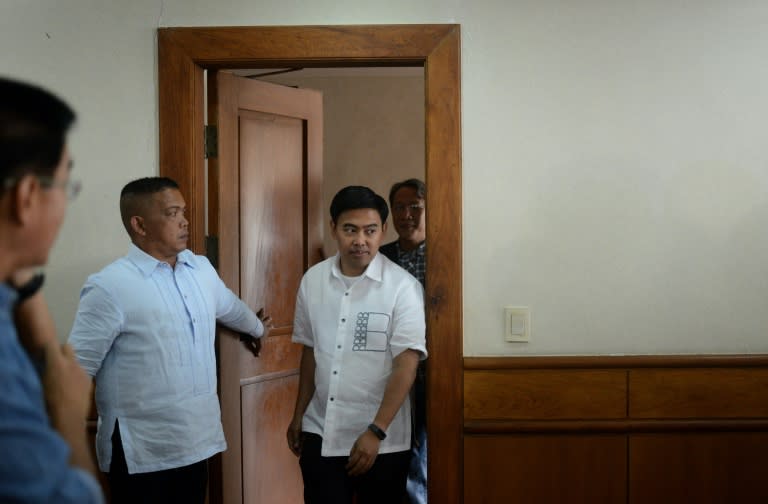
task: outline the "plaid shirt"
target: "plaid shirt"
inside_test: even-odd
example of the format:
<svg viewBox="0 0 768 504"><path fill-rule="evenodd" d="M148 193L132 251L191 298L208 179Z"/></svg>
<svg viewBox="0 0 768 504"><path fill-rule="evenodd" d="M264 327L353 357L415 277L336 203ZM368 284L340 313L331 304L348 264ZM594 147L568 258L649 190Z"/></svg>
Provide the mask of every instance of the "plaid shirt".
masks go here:
<svg viewBox="0 0 768 504"><path fill-rule="evenodd" d="M405 251L401 249L397 240L380 247L380 252L412 274L424 287L425 283L426 257L426 242L422 242L416 249L409 251Z"/></svg>

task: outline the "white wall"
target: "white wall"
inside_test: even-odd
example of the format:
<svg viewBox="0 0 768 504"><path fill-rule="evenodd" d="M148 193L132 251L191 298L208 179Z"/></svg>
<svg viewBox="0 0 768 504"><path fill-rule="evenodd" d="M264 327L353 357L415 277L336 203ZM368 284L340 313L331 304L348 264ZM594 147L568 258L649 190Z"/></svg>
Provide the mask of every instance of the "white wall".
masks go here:
<svg viewBox="0 0 768 504"><path fill-rule="evenodd" d="M49 291L62 335L69 329L84 276L123 252L127 243L117 215L116 195L125 180L157 173L156 26L402 23L460 23L462 27L462 77L464 204L464 310L466 355L768 352L768 311L763 306L768 296L768 154L764 137L768 127L768 30L768 4L757 0L678 2L611 0L582 1L440 0L425 1L321 0L301 2L167 0L100 1L92 0L5 0L0 6L0 67L3 73L34 80L54 88L75 105L82 118L71 144L87 189L73 206L52 258ZM507 344L502 341L502 307L508 304L532 306L533 336L530 344Z"/></svg>
<svg viewBox="0 0 768 504"><path fill-rule="evenodd" d="M118 203L119 191L125 183L133 179L158 173L156 54L156 25L161 10L159 2L146 0L126 2L111 1L1 0L0 9L0 74L28 80L48 87L61 95L78 111L78 122L69 143L75 163L72 177L83 179L84 187L80 196L69 208L65 222L50 258L45 289L61 339L66 339L74 318L80 288L89 273L94 272L126 252L129 241L120 221Z"/></svg>

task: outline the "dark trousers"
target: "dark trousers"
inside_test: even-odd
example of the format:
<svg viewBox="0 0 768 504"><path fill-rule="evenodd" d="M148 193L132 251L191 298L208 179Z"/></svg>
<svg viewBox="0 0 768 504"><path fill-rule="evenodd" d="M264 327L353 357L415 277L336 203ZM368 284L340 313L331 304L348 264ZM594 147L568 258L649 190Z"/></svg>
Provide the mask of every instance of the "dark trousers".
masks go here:
<svg viewBox="0 0 768 504"><path fill-rule="evenodd" d="M300 459L300 465L304 482L304 504L347 504L353 502L353 495L357 496L356 504L390 504L403 502L405 495L405 488L410 458L410 451L405 451L378 455L372 468L365 474L353 477L348 475L345 466L348 461L348 456L330 457L321 456L322 438L315 434L303 433L304 437Z"/></svg>
<svg viewBox="0 0 768 504"><path fill-rule="evenodd" d="M207 460L202 461L188 466L155 472L130 474L128 472L118 425L116 421L115 429L112 438L112 456L110 471L107 475L110 486L112 504L165 504L172 503L195 504L204 504L206 496L208 472Z"/></svg>

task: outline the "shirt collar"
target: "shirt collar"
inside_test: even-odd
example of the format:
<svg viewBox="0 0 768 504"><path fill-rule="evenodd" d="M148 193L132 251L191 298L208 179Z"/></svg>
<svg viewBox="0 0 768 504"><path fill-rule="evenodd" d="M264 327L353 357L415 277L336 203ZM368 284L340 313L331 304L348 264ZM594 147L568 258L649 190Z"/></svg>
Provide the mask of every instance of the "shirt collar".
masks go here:
<svg viewBox="0 0 768 504"><path fill-rule="evenodd" d="M160 261L148 254L131 242L127 256L130 261L134 263L145 276L150 276L160 264L166 264ZM193 268L197 267L195 258L193 253L187 249L177 254L177 263L184 264Z"/></svg>
<svg viewBox="0 0 768 504"><path fill-rule="evenodd" d="M381 282L383 265L382 254L378 251L361 276L365 276L375 281ZM336 256L333 259L331 270L332 275L340 279L344 279L339 265L340 261L340 253L337 252Z"/></svg>

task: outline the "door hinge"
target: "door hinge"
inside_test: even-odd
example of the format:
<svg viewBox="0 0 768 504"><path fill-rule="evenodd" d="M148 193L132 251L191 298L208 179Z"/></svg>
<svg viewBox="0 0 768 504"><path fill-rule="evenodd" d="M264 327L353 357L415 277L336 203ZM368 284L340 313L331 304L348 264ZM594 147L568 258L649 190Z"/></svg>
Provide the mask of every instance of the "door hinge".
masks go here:
<svg viewBox="0 0 768 504"><path fill-rule="evenodd" d="M218 154L218 134L217 127L213 125L204 125L204 133L205 143L204 147L206 159L211 158L217 158Z"/></svg>
<svg viewBox="0 0 768 504"><path fill-rule="evenodd" d="M218 270L219 258L219 241L217 236L206 236L205 238L206 256L214 268Z"/></svg>

